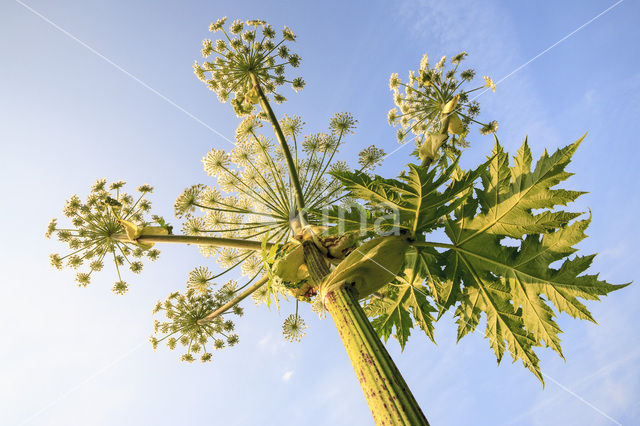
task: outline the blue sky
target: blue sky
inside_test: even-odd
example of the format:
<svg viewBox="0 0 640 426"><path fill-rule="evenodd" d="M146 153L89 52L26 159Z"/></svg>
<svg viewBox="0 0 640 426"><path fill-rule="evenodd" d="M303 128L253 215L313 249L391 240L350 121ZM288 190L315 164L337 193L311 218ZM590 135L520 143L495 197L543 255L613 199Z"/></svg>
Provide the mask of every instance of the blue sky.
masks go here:
<svg viewBox="0 0 640 426"><path fill-rule="evenodd" d="M638 51L640 7L636 1L504 2L475 1L319 2L310 5L299 2L92 2L3 0L0 4L0 119L2 215L0 337L0 416L3 424L51 425L174 424L371 424L370 414L331 320L320 320L305 307L302 312L310 327L301 344L286 344L280 333L281 322L294 307L286 306L280 314L246 303L246 315L238 322L239 346L218 353L208 365L178 363L177 354L163 349L154 354L146 340L152 330L151 310L155 301L183 287L190 268L208 263L193 247L166 247L160 261L148 266L142 276L129 279L132 289L124 298L109 292L114 277L106 270L86 289L75 288L72 271L57 272L48 266L48 254L60 247L43 237L44 228L72 193L85 194L95 178L124 179L132 186L147 182L155 186L154 211L171 219L174 198L191 183L209 183L199 160L208 149L232 147L215 131L231 139L237 122L229 105L222 105L194 76L191 69L210 21L222 16L266 19L276 27L291 26L298 36L297 46L307 87L275 112L302 115L308 132L323 131L332 113L350 110L359 121L359 129L342 150L343 159L354 159L361 148L375 143L389 152L398 147L385 115L393 103L387 85L389 75L415 69L424 52L435 58L465 50L478 73L502 80L496 93L481 96L482 118L499 120L501 143L513 153L527 134L535 156L589 134L572 162L570 188L590 191L575 204L576 211L591 209L593 216L588 239L579 244L584 253L599 252L592 270L613 284L637 280L637 255L640 170L637 166L640 104L640 58ZM545 388L518 363L499 366L480 331L457 343L451 313L436 323L436 346L416 332L402 355L393 340L387 346L432 424L549 425L580 424L585 425L636 424L640 416L640 335L636 326L640 293L635 284L589 305L599 326L559 316L566 363L549 350L539 351L547 381ZM492 139L475 134L463 159L466 166L476 165L490 151ZM408 147L390 156L379 173L394 176L408 159ZM528 64L530 60L615 4L613 8Z"/></svg>

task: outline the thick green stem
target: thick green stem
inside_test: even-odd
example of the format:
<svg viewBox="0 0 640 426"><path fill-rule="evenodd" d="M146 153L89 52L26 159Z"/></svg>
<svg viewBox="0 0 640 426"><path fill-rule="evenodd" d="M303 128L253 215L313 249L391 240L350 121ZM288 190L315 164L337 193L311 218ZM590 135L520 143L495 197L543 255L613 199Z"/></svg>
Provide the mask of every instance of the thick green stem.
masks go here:
<svg viewBox="0 0 640 426"><path fill-rule="evenodd" d="M352 288L345 286L328 293L325 299L325 306L333 319L355 371L376 424L381 425L429 425L414 397L372 326L360 305Z"/></svg>
<svg viewBox="0 0 640 426"><path fill-rule="evenodd" d="M252 74L251 76L253 85L257 92L260 99L261 107L268 116L274 130L276 136L281 146L287 165L295 193L298 211L302 212L305 206L302 188L300 184L296 167L290 150L278 121L262 88L256 76Z"/></svg>
<svg viewBox="0 0 640 426"><path fill-rule="evenodd" d="M344 286L327 294L324 301L327 310L332 317L355 371L376 424L381 425L393 425L428 426L428 423L418 404L360 305L357 296L351 286ZM303 245L306 263L311 277L318 285L329 273L329 269L317 247L311 241L304 241Z"/></svg>
<svg viewBox="0 0 640 426"><path fill-rule="evenodd" d="M234 248L254 250L262 250L262 243L259 241L255 241L238 239L215 237L194 236L180 235L143 235L134 240L137 242L156 243L175 243L190 244L214 246ZM123 241L128 242L131 241L126 234L116 234L112 238ZM267 243L267 248L270 248L273 244Z"/></svg>
<svg viewBox="0 0 640 426"><path fill-rule="evenodd" d="M268 281L268 276L266 275L261 278L239 295L235 298L224 305L206 317L197 321L199 324L206 323L211 321L220 315L224 313L235 306L263 285Z"/></svg>
<svg viewBox="0 0 640 426"><path fill-rule="evenodd" d="M305 261L310 276L316 285L318 287L325 277L329 274L330 270L325 258L319 251L316 245L311 241L307 240L302 243Z"/></svg>

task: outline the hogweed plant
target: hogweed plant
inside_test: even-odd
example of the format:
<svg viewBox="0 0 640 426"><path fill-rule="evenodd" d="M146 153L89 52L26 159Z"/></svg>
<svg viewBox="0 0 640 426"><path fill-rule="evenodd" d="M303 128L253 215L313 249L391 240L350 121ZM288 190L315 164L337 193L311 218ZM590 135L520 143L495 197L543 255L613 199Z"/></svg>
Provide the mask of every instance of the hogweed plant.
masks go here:
<svg viewBox="0 0 640 426"><path fill-rule="evenodd" d="M228 99L240 121L236 133L236 146L229 152L214 148L202 158L204 169L214 182L189 186L175 201L175 215L183 219L182 234L175 234L162 217L145 218L152 207L145 197L153 188L141 185L137 199L121 191L124 182L97 181L84 204L76 195L68 201L63 211L72 224L63 228L53 219L46 232L69 245L69 255L51 255L52 266L88 267L88 272L79 272L76 279L81 287L110 260L118 273L114 291L122 295L128 287L120 274L126 267L136 274L142 270L141 258L157 259L156 243L194 244L222 270L216 273L212 263L191 270L184 290L156 303L152 346L181 347L181 361L211 361L213 351L239 343L233 319L244 314L240 303L250 295L255 303L279 308L282 302L295 301L295 311L285 319L282 329L286 341L300 341L308 328L298 313L299 303L310 303L318 314L329 313L335 323L377 424L428 424L425 417L381 341L393 335L404 349L413 328L421 329L433 341L434 324L453 308L460 339L477 328L483 315L486 321L485 335L499 362L507 351L543 382L535 347L549 347L562 356L556 317L561 311L580 319L595 321L581 300L595 300L625 285L613 285L585 273L594 256L573 256L591 217L561 209L584 193L556 187L572 175L566 169L582 138L550 155L546 151L535 164L526 139L511 162L496 138L497 122L478 122L479 105L471 93L496 87L486 75L481 85L468 90L476 74L470 69L459 70L467 54L463 52L430 65L426 54L406 84L394 73L389 80L395 106L387 115L401 143L414 139L417 164L409 162L396 178L383 178L371 172L386 157L381 147L373 145L361 151L355 169L335 157L346 137L354 132L357 122L348 112L331 117L326 133L303 134L304 121L296 115L277 117L270 104L287 100L275 90L287 83L297 92L305 86L304 79L287 77L287 69L298 67L302 59L290 49L297 36L286 26L279 34L262 20L226 22L225 17L209 27L220 38L203 42L203 62L194 64L195 74L225 103ZM458 161L476 124L483 135L492 134L494 147L486 162L471 170L462 170ZM234 278L219 286L220 278L234 269L246 278L240 285ZM438 229L443 238L432 240Z"/></svg>

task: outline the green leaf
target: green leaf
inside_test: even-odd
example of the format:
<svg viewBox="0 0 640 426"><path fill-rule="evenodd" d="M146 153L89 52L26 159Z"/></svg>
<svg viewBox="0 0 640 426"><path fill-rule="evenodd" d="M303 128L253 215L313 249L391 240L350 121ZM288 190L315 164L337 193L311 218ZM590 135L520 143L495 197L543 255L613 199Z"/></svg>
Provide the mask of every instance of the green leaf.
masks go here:
<svg viewBox="0 0 640 426"><path fill-rule="evenodd" d="M426 276L425 283L429 288L431 296L434 300L438 313L437 320L451 307L461 300L462 294L459 286L454 286L452 281L446 279L447 275L444 270L448 267L456 268L457 264L448 265L445 263L446 259L443 254L430 247L420 247L417 256L419 256L424 272Z"/></svg>
<svg viewBox="0 0 640 426"><path fill-rule="evenodd" d="M435 175L438 169L434 168L428 172L426 168L409 164L410 170L408 176L404 177L408 188L405 198L413 211L412 231L416 234L429 232L440 225L440 218L447 215L458 207L465 200L464 196L487 167L488 163L484 163L474 170L464 173L460 171L457 160L449 167L435 180ZM451 179L450 183L441 193L437 190Z"/></svg>
<svg viewBox="0 0 640 426"><path fill-rule="evenodd" d="M338 224L336 226L330 227L327 232L329 234L337 234L341 235L350 232L358 232L363 236L373 235L377 231L381 231L385 233L392 231L395 225L395 218L386 211L372 210L359 205L352 205L347 208L340 206L334 205L325 210L315 210L312 212L314 217L326 222Z"/></svg>
<svg viewBox="0 0 640 426"><path fill-rule="evenodd" d="M553 212L549 210L534 215L531 209L551 209L558 205L567 205L585 192L549 189L573 175L564 170L584 136L577 141L550 156L545 152L537 164L534 171L530 171L531 155L526 139L515 158L516 167L509 168L508 157L496 139L493 155L487 172L483 174L482 181L484 189L477 192L482 214L474 218L468 226L469 232L462 236L463 241L485 232L519 238L528 233L543 233L548 230L558 228L580 214L561 211Z"/></svg>
<svg viewBox="0 0 640 426"><path fill-rule="evenodd" d="M370 205L380 204L388 208L397 210L399 217L399 227L410 231L412 235L417 235L431 231L441 225L441 219L452 211L464 200L463 196L482 173L488 163L483 164L473 171L465 173L459 173L458 179L451 179L454 172L460 172L456 161L436 178L437 168L429 170L425 167L409 164L409 170L407 174L400 177L401 180L393 179L385 179L378 176L372 178L365 173L357 172L341 172L332 174L341 181L350 192L351 196L365 200ZM451 183L441 191L440 190L447 182Z"/></svg>
<svg viewBox="0 0 640 426"><path fill-rule="evenodd" d="M433 323L434 319L431 313L436 311L427 299L429 295L429 289L421 284L430 276L429 269L428 256L423 256L423 249L417 250L413 248L408 251L405 258L405 266L404 273L396 278L394 282L381 289L380 294L365 307L365 312L371 317L375 317L372 321L372 325L378 334L383 337L386 342L395 328L394 336L398 341L403 350L415 324L421 328L433 342Z"/></svg>
<svg viewBox="0 0 640 426"><path fill-rule="evenodd" d="M622 287L598 280L596 275L582 275L591 264L593 256L569 258L576 250L573 246L585 238L585 231L591 219L569 223L580 214L553 210L554 206L565 205L583 193L552 188L572 175L564 170L582 139L555 152L551 157L545 151L532 172L531 167L531 155L526 139L514 160L514 167L509 167L507 156L497 141L489 168L482 177L482 189L477 190L477 199L468 197L455 213L455 217L447 220L445 231L453 244L452 248L443 253L444 273L449 284L456 290L463 286L462 297L455 314L458 319L458 339L476 328L483 312L488 320L485 333L500 363L507 346L514 360L519 359L542 381L538 359L532 347L546 345L562 355L558 334L562 332L554 320L555 314L546 301L551 301L558 311L568 313L574 317L593 321L591 314L578 299L595 300L600 296ZM502 244L505 236L519 241L519 248ZM563 261L559 269L552 268L551 263ZM543 209L536 214L532 209Z"/></svg>
<svg viewBox="0 0 640 426"><path fill-rule="evenodd" d="M336 179L340 180L347 189L351 191L351 196L365 200L371 203L378 203L383 205L397 208L401 210L409 210L409 208L402 199L396 187L396 183L401 184L394 180L384 179L378 176L371 178L368 174L359 171L353 172L343 171L345 172L335 172L331 173Z"/></svg>

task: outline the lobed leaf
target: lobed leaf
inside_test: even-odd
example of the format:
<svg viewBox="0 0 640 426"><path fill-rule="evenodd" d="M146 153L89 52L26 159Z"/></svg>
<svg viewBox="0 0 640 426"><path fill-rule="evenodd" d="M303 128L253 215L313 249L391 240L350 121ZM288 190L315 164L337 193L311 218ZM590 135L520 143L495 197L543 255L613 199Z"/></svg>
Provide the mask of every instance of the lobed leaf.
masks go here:
<svg viewBox="0 0 640 426"><path fill-rule="evenodd" d="M600 296L622 287L598 280L596 275L581 275L590 266L593 256L567 258L577 250L573 246L585 238L585 231L590 219L569 223L580 214L551 210L574 200L583 193L552 188L572 175L564 170L582 139L560 149L550 156L545 152L532 171L531 154L526 140L518 152L513 167L509 167L508 158L497 141L489 168L482 176L482 189L476 190L477 199L468 198L445 223L445 232L453 244L452 248L443 253L444 273L454 292L461 292L460 303L455 314L458 318L458 338L477 328L482 311L486 314L487 324L485 334L500 361L507 347L514 360L519 359L542 381L534 346L548 346L562 356L559 337L560 329L554 320L555 314L546 301L551 301L559 312L566 312L574 317L593 321L591 314L577 298L596 300ZM520 240L519 247L505 246L501 241L506 237ZM559 269L552 268L551 263L563 261ZM535 214L532 209L544 209Z"/></svg>
<svg viewBox="0 0 640 426"><path fill-rule="evenodd" d="M428 302L429 289L421 284L430 276L428 258L423 255L423 250L409 249L405 257L405 266L403 274L397 277L396 280L382 289L378 298L373 299L365 308L365 312L371 317L375 317L372 321L372 325L379 335L386 341L395 329L394 335L403 350L414 325L419 326L432 341L434 340L433 331L434 318L431 313L437 310Z"/></svg>

